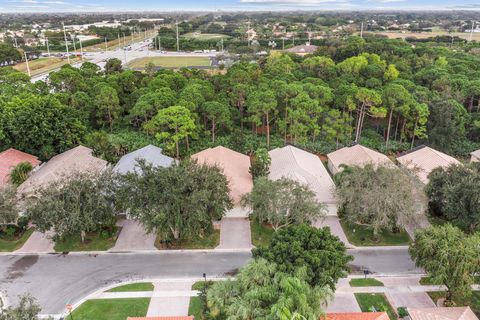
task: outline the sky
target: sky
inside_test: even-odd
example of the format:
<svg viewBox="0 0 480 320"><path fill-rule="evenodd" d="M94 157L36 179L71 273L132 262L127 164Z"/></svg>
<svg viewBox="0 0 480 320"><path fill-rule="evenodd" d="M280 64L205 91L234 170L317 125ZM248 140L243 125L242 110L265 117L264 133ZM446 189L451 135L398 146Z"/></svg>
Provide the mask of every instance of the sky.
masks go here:
<svg viewBox="0 0 480 320"><path fill-rule="evenodd" d="M104 11L256 11L309 10L327 10L331 11L342 10L476 10L480 10L480 0L211 0L207 1L201 0L100 0L0 0L0 12L81 12Z"/></svg>

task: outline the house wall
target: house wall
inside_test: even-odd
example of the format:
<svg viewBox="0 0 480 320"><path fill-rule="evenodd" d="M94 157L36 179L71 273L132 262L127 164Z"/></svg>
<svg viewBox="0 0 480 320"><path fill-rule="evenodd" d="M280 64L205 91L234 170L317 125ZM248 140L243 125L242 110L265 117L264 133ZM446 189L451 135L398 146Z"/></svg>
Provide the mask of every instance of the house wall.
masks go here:
<svg viewBox="0 0 480 320"><path fill-rule="evenodd" d="M327 165L329 170L332 175L334 175L338 173L338 171L333 164L330 158L328 158L328 163Z"/></svg>

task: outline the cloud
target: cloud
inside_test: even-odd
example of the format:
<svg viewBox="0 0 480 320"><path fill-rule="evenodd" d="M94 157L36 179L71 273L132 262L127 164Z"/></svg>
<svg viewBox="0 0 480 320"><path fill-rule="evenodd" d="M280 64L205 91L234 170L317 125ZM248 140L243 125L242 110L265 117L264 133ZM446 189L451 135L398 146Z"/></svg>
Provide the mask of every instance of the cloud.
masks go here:
<svg viewBox="0 0 480 320"><path fill-rule="evenodd" d="M347 2L344 0L240 0L241 3L258 4L286 4L307 5L317 5L327 3L332 3Z"/></svg>
<svg viewBox="0 0 480 320"><path fill-rule="evenodd" d="M405 0L370 0L371 2L382 3L390 3L403 2L407 0Z"/></svg>

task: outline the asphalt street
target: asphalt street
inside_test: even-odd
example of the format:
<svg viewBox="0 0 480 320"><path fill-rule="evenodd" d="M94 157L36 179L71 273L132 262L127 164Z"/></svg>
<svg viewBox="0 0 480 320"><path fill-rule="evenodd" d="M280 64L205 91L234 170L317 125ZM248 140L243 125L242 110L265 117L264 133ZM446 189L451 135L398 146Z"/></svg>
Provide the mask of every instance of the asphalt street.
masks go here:
<svg viewBox="0 0 480 320"><path fill-rule="evenodd" d="M250 259L250 252L156 252L154 253L111 253L95 255L80 254L58 255L0 255L0 291L9 303L15 303L18 295L25 293L30 293L35 297L43 308L42 313L49 314L59 314L65 310L65 305L69 303L75 303L86 296L105 286L129 280L180 278L200 278L204 272L209 278L229 276L233 274ZM355 258L352 264L353 271L361 272L365 268L374 273L388 275L397 275L417 273L422 271L415 268L405 249L385 249L375 250L363 249L349 251Z"/></svg>

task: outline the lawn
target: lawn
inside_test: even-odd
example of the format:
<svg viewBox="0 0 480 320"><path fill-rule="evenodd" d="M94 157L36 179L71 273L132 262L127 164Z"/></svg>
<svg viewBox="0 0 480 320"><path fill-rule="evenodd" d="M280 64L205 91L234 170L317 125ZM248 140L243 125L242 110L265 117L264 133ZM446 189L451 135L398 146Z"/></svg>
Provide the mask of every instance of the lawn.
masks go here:
<svg viewBox="0 0 480 320"><path fill-rule="evenodd" d="M80 235L70 236L63 240L56 242L54 248L56 252L86 251L106 251L114 246L118 235L120 231L120 228L115 227L115 231L113 232L113 236L105 236L98 232L87 233L85 242L82 244Z"/></svg>
<svg viewBox="0 0 480 320"><path fill-rule="evenodd" d="M263 224L261 224L255 221L251 221L250 224L251 228L251 232L252 244L256 247L265 247L269 245L275 231L271 228Z"/></svg>
<svg viewBox="0 0 480 320"><path fill-rule="evenodd" d="M34 230L32 227L24 232L19 234L15 236L9 236L2 234L0 234L0 252L11 252L21 248L33 232Z"/></svg>
<svg viewBox="0 0 480 320"><path fill-rule="evenodd" d="M204 287L209 288L213 283L213 281L196 281L192 286L192 290L196 290L200 291L203 290Z"/></svg>
<svg viewBox="0 0 480 320"><path fill-rule="evenodd" d="M374 239L372 230L363 225L351 224L348 223L343 220L340 220L343 229L350 243L356 246L391 246L408 245L410 240L408 233L404 230L398 233L394 233L387 231L381 231L379 235L378 234L378 239Z"/></svg>
<svg viewBox="0 0 480 320"><path fill-rule="evenodd" d="M464 306L468 305L477 316L480 316L480 291L473 291L470 301L455 301L456 305L459 306ZM436 303L438 299L446 297L445 296L445 292L427 292L431 299Z"/></svg>
<svg viewBox="0 0 480 320"><path fill-rule="evenodd" d="M229 36L221 34L213 34L205 33L191 32L193 33L188 33L183 35L182 38L190 39L205 40L213 40L218 39L218 40L231 38Z"/></svg>
<svg viewBox="0 0 480 320"><path fill-rule="evenodd" d="M50 58L41 58L29 61L29 66L32 76L38 75L55 69L60 67L68 62L67 58L52 57ZM27 73L27 67L25 62L23 62L16 65L12 67L17 70L22 72ZM75 62L79 61L79 58L71 58L71 62Z"/></svg>
<svg viewBox="0 0 480 320"><path fill-rule="evenodd" d="M194 67L208 67L212 64L209 57L190 56L181 57L167 56L162 56L160 57L147 57L136 59L132 61L128 64L130 68L137 69L143 69L148 63L152 63L156 66L168 68Z"/></svg>
<svg viewBox="0 0 480 320"><path fill-rule="evenodd" d="M125 320L129 317L142 317L146 316L150 300L150 298L122 298L120 299L95 299L86 301L79 307L72 312L73 319L78 320ZM70 316L65 319L70 319Z"/></svg>
<svg viewBox="0 0 480 320"><path fill-rule="evenodd" d="M115 287L106 291L107 292L128 292L147 291L153 291L154 287L152 283L148 282L142 282L140 283L133 283Z"/></svg>
<svg viewBox="0 0 480 320"><path fill-rule="evenodd" d="M374 307L376 311L386 311L388 314L391 320L397 319L396 314L391 306L387 300L384 294L380 293L355 293L355 297L359 305L362 312L372 312Z"/></svg>
<svg viewBox="0 0 480 320"><path fill-rule="evenodd" d="M220 239L220 230L214 230L211 234L203 237L198 237L194 239L187 239L179 241L174 241L167 244L161 242L161 237L157 236L155 243L156 248L161 250L170 249L213 249L219 245Z"/></svg>
<svg viewBox="0 0 480 320"><path fill-rule="evenodd" d="M202 319L202 304L203 304L200 297L196 296L190 298L189 306L188 315L193 315L195 319Z"/></svg>
<svg viewBox="0 0 480 320"><path fill-rule="evenodd" d="M377 280L373 278L356 278L350 280L349 283L351 287L360 287L379 286L384 286L384 284L380 281Z"/></svg>

